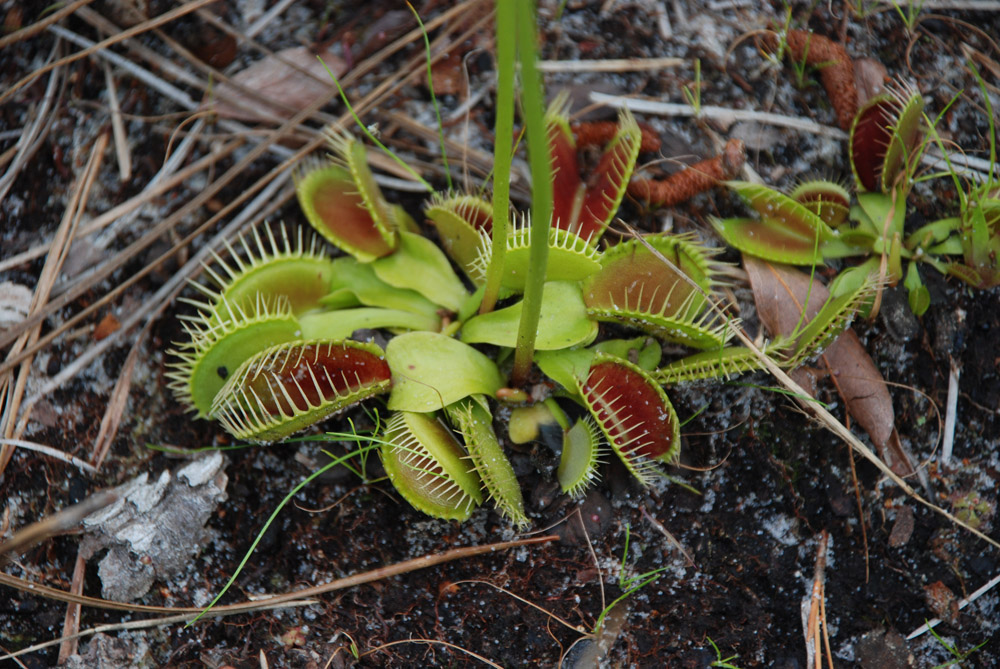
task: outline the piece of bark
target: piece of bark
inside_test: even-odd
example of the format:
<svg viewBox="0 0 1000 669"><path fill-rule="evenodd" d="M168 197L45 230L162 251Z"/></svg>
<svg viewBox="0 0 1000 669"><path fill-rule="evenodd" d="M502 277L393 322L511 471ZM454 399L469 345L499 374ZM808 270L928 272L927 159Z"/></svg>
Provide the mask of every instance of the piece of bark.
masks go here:
<svg viewBox="0 0 1000 669"><path fill-rule="evenodd" d="M905 545L909 540L912 535L915 525L915 520L913 510L909 506L903 505L896 510L896 518L891 529L888 541L890 547L897 548Z"/></svg>
<svg viewBox="0 0 1000 669"><path fill-rule="evenodd" d="M853 330L847 329L823 351L823 358L851 416L868 433L880 456L893 471L901 476L912 475L915 470L910 459L903 448L895 428L892 400L883 378ZM761 322L773 336L786 336L810 321L822 307L830 295L826 287L816 279L792 267L765 262L745 255L744 262ZM804 307L806 316L799 322Z"/></svg>
<svg viewBox="0 0 1000 669"><path fill-rule="evenodd" d="M204 525L220 503L226 499L225 489L228 480L224 470L225 460L219 452L214 452L183 467L173 475L165 470L152 484L145 473L114 490L118 497L118 501L83 520L89 533L80 546L85 559L105 548L110 549L99 565L103 597L117 601L131 601L144 595L156 579L164 579L182 571L212 536Z"/></svg>

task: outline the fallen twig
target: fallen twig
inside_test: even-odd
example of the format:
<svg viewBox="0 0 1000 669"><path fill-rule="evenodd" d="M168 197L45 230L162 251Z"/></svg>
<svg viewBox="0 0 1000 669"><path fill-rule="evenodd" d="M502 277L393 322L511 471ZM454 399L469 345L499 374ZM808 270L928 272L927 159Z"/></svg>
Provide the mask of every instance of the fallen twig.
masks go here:
<svg viewBox="0 0 1000 669"><path fill-rule="evenodd" d="M940 458L943 466L950 466L953 448L956 423L957 404L959 387L959 379L961 368L953 358L949 358L950 364L950 370L948 378L948 389L945 419L943 431L942 448Z"/></svg>
<svg viewBox="0 0 1000 669"><path fill-rule="evenodd" d="M824 125L805 119L752 110L734 109L708 105L702 105L697 109L688 104L678 103L667 103L644 98L614 96L596 92L590 92L590 101L618 109L626 108L632 111L667 116L682 116L701 117L711 119L723 125L729 125L738 121L748 121L788 128L841 140L847 139L847 133L839 129Z"/></svg>

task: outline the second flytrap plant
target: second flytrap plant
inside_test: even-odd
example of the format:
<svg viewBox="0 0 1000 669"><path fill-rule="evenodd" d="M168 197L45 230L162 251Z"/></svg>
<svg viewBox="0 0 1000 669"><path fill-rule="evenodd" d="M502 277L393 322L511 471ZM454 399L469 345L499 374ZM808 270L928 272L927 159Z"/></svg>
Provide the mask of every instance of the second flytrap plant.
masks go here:
<svg viewBox="0 0 1000 669"><path fill-rule="evenodd" d="M601 239L621 204L641 147L641 131L628 111L587 179L583 179L564 96L558 98L543 115L538 103L525 96L529 149L541 171L533 175L535 191L552 189L551 206L512 216L507 203L453 191L432 195L425 213L437 243L399 206L388 202L367 166L365 145L350 134L330 131L331 158L306 163L296 173L298 199L307 221L327 241L345 253L334 259L298 230L255 228L209 273L214 286L200 288L205 299L192 302L198 314L184 323L190 339L177 345L170 375L176 397L199 416L218 420L236 438L260 443L276 442L376 395L384 395L389 415L380 438L380 454L391 482L416 509L440 518L465 519L486 497L514 524L527 525L521 491L501 441L532 431L532 421L557 422L564 434L558 477L564 491L578 496L594 481L598 464L610 449L644 485L659 476L659 464L676 458L680 448L679 420L663 385L753 367L738 349L726 348L733 322L724 322L713 297L720 276L714 253L690 236L658 235L602 246ZM870 282L830 305L817 322L775 348L776 359L789 365L806 357L847 324L869 293ZM683 360L662 366L659 341L701 351ZM500 402L512 403L511 419L497 434L494 412ZM631 335L600 338L602 322ZM531 35L518 34L518 46L535 44ZM506 175L496 175L496 191L505 191ZM503 2L498 9L498 26L508 19ZM530 107L539 106L533 135Z"/></svg>
<svg viewBox="0 0 1000 669"><path fill-rule="evenodd" d="M741 182L728 183L757 214L757 219L714 219L714 227L728 243L747 254L775 262L813 266L837 258L868 256L862 263L843 270L830 286L834 297L855 292L874 274L890 286L902 281L908 291L910 308L919 316L930 306L930 296L921 278L918 264L923 263L982 289L1000 284L997 256L1000 246L1000 195L995 177L967 191L961 187L954 169L950 171L961 199L961 216L931 222L915 230L906 231L907 199L934 129L924 113L924 102L918 90L901 84L863 104L850 127L850 159L857 199L841 184L822 180L804 182L787 195L769 187ZM991 130L991 166L996 165L995 140L989 97L985 95ZM877 296L871 309L877 312ZM963 261L948 257L962 255Z"/></svg>

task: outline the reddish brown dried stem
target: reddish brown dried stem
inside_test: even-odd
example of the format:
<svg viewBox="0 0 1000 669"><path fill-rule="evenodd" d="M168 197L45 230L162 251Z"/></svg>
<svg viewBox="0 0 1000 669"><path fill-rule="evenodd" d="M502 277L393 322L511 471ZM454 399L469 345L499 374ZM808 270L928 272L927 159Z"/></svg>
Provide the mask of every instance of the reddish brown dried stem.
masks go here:
<svg viewBox="0 0 1000 669"><path fill-rule="evenodd" d="M619 124L614 121L589 121L572 124L571 129L578 147L593 146L603 146L610 142L619 128ZM640 152L657 152L662 144L659 136L653 128L640 122L639 126L642 136L640 147Z"/></svg>
<svg viewBox="0 0 1000 669"><path fill-rule="evenodd" d="M713 158L701 161L663 180L643 179L635 179L629 183L628 192L631 196L661 206L674 206L712 188L720 181L735 178L745 163L745 147L743 141L736 139L729 139L721 154Z"/></svg>
<svg viewBox="0 0 1000 669"><path fill-rule="evenodd" d="M820 80L836 113L840 127L845 130L849 130L858 108L858 97L855 85L853 62L843 45L823 36L801 30L788 30L786 37L788 57L807 66L820 68ZM774 33L768 33L764 39L764 49L773 53L778 49L779 37Z"/></svg>

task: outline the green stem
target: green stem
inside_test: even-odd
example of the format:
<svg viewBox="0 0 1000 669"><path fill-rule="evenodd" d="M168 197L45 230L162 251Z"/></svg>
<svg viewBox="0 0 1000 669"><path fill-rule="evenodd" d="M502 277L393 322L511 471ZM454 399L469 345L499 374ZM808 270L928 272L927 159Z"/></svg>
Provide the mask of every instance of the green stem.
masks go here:
<svg viewBox="0 0 1000 669"><path fill-rule="evenodd" d="M511 385L516 388L525 382L531 367L541 306L548 254L548 235L553 209L553 191L551 169L544 119L544 96L537 66L537 41L534 6L531 0L516 0L518 39L518 52L521 65L523 114L525 122L532 181L532 208L530 262L524 294L522 314L518 334Z"/></svg>
<svg viewBox="0 0 1000 669"><path fill-rule="evenodd" d="M503 274L509 221L509 195L510 173L513 150L513 134L516 22L516 4L510 0L496 0L496 18L497 88L493 180L492 254L487 269L484 292L479 312L486 313L492 311L498 297Z"/></svg>

